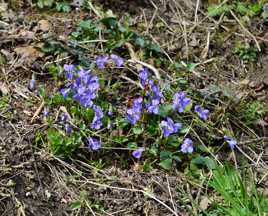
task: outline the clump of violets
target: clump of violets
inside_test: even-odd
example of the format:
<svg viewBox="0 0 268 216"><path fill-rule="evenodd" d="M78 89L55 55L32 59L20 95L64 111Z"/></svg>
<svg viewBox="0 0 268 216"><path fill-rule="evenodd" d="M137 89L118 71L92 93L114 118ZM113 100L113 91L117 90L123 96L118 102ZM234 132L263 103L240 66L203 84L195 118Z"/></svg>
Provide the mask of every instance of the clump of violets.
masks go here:
<svg viewBox="0 0 268 216"><path fill-rule="evenodd" d="M141 116L143 100L142 97L139 97L133 100L133 102L132 107L127 110L127 118L132 125L134 125L140 120Z"/></svg>
<svg viewBox="0 0 268 216"><path fill-rule="evenodd" d="M66 72L66 76L70 83L69 83L68 87L61 89L60 91L64 98L66 98L70 95L72 95L73 100L77 101L79 104L85 107L89 107L93 109L95 115L91 124L90 127L97 130L101 128L102 124L101 119L102 119L104 115L102 110L100 106L95 105L93 101L97 96L97 92L100 86L98 77L94 75L92 75L90 71L86 70L81 67L77 70L76 71L75 66L71 65L64 65L64 68ZM71 131L68 125L66 129L66 130Z"/></svg>
<svg viewBox="0 0 268 216"><path fill-rule="evenodd" d="M192 153L194 149L193 146L193 142L190 138L186 138L183 142L181 146L181 152L186 153Z"/></svg>
<svg viewBox="0 0 268 216"><path fill-rule="evenodd" d="M146 149L142 147L140 148L139 148L136 150L132 152L132 156L138 159L140 159L142 155L142 154L145 150Z"/></svg>
<svg viewBox="0 0 268 216"><path fill-rule="evenodd" d="M81 67L77 70L74 69L76 68L72 65L63 65L66 70L66 74L67 78L70 82L69 86L60 90L60 91L64 98L68 97L71 93L74 100L80 103L82 106L87 107L92 107L93 105L93 101L96 97L97 96L97 92L100 86L99 81L97 76L92 75L90 71L86 70Z"/></svg>
<svg viewBox="0 0 268 216"><path fill-rule="evenodd" d="M101 147L101 142L98 138L92 137L88 137L87 140L89 150L94 151L96 151L100 149Z"/></svg>
<svg viewBox="0 0 268 216"><path fill-rule="evenodd" d="M230 148L233 150L237 144L237 140L230 136L226 135L224 136L224 140L228 143Z"/></svg>
<svg viewBox="0 0 268 216"><path fill-rule="evenodd" d="M175 93L175 94L173 98L173 109L178 111L180 113L184 112L185 108L189 105L191 101L190 99L186 97L186 93L182 91L180 92Z"/></svg>
<svg viewBox="0 0 268 216"><path fill-rule="evenodd" d="M97 130L101 129L103 125L102 121L104 114L108 116L107 128L109 129L113 126L111 124L112 114L112 107L110 106L108 110L103 111L100 106L97 105L93 102L97 95L100 86L98 77L92 74L91 71L86 69L69 64L70 65L64 65L65 74L68 81L69 82L66 87L60 90L60 91L64 98L71 97L73 100L78 102L82 107L91 108L94 112L94 116L89 128ZM127 112L127 120L133 125L137 124L141 119L143 112L151 114L158 114L160 105L165 99L161 91L160 85L158 85L158 82L152 79L148 68L144 67L139 72L139 81L143 90L139 96L132 100L131 107L128 107ZM98 56L95 61L96 67L99 69L104 69L108 65L114 65L121 68L124 64L124 59L114 53L110 55L106 55ZM187 97L186 92L182 91L179 91L174 94L172 103L173 113L183 113L187 107L191 104L191 99ZM179 132L182 127L182 123L174 121L171 117L168 117L160 122L159 127L164 137L168 137ZM101 147L101 140L96 137L86 137L87 146L90 151L98 151ZM185 138L179 148L179 151L183 153L193 153L194 149L193 139ZM206 121L209 117L209 110L199 105L195 105L194 110L202 120ZM65 128L67 134L71 134L73 130L68 120L68 116L65 112L61 117L61 121ZM140 159L145 149L143 146L131 152L133 158ZM224 140L228 143L231 149L235 147L237 143L235 139L229 136L224 136Z"/></svg>
<svg viewBox="0 0 268 216"><path fill-rule="evenodd" d="M144 67L140 70L139 74L139 78L141 85L145 88L146 94L145 100L146 99L145 107L148 113L155 114L157 114L159 111L159 106L163 97L162 92L161 94L160 86L155 83L154 81L149 79L149 72L147 68L145 67Z"/></svg>
<svg viewBox="0 0 268 216"><path fill-rule="evenodd" d="M166 137L167 137L171 135L172 134L176 133L182 128L182 124L180 123L174 123L174 121L170 118L168 117L166 121L165 120L161 121L160 126L160 128L165 138Z"/></svg>
<svg viewBox="0 0 268 216"><path fill-rule="evenodd" d="M195 108L194 107L196 114L197 112L199 116L202 120L206 121L208 119L209 111L208 109L205 109L200 106L201 105L196 105Z"/></svg>

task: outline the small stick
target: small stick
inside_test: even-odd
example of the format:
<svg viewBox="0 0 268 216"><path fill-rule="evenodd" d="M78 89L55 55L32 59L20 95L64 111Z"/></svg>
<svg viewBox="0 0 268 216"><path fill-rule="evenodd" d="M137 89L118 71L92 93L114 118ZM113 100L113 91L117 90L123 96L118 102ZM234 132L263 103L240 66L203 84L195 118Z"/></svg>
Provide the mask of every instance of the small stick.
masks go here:
<svg viewBox="0 0 268 216"><path fill-rule="evenodd" d="M194 21L195 19L195 25L198 21L198 14L197 14L199 9L200 1L201 0L197 0L195 11L195 17Z"/></svg>
<svg viewBox="0 0 268 216"><path fill-rule="evenodd" d="M236 144L236 148L247 158L255 165L256 165L256 162L249 156L237 145Z"/></svg>
<svg viewBox="0 0 268 216"><path fill-rule="evenodd" d="M140 83L136 82L133 80L125 76L122 75L119 77L128 81L133 84L137 85L139 88L144 89L142 85Z"/></svg>
<svg viewBox="0 0 268 216"><path fill-rule="evenodd" d="M210 42L210 31L208 30L207 38L207 42L205 47L201 53L201 58L206 59L208 54Z"/></svg>
<svg viewBox="0 0 268 216"><path fill-rule="evenodd" d="M156 68L149 64L136 59L129 59L131 60L127 60L131 63L137 63L142 65L148 68L153 71L156 77L160 82L161 80L161 78L159 72Z"/></svg>
<svg viewBox="0 0 268 216"><path fill-rule="evenodd" d="M167 174L166 177L167 181L168 189L170 196L171 201L174 211L177 212L177 208L175 206L172 195L169 182L169 181Z"/></svg>
<svg viewBox="0 0 268 216"><path fill-rule="evenodd" d="M100 18L102 18L101 14L99 12L93 5L91 1L92 0L88 0L87 2L90 8L95 14L96 15Z"/></svg>
<svg viewBox="0 0 268 216"><path fill-rule="evenodd" d="M249 30L244 27L244 26L234 13L231 9L230 12L235 19L246 33L250 36L251 36L253 40L254 40L257 47L258 51L261 51L261 49L258 42L256 38Z"/></svg>
<svg viewBox="0 0 268 216"><path fill-rule="evenodd" d="M33 123L33 122L38 115L39 115L45 104L45 103L43 100L42 102L34 114L30 122Z"/></svg>
<svg viewBox="0 0 268 216"><path fill-rule="evenodd" d="M86 205L89 209L91 212L93 216L97 216L96 215L93 210L90 206L88 202L85 200Z"/></svg>

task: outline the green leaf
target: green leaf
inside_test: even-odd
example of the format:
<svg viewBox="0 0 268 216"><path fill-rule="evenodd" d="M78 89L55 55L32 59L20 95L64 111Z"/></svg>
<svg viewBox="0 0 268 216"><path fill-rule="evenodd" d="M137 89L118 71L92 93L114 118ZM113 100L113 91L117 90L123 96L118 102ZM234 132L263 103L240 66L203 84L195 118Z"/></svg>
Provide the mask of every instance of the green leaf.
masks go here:
<svg viewBox="0 0 268 216"><path fill-rule="evenodd" d="M114 136L112 139L113 141L117 143L122 144L128 141L128 138L124 136Z"/></svg>
<svg viewBox="0 0 268 216"><path fill-rule="evenodd" d="M173 159L177 162L181 162L181 158L179 156L173 155L172 158Z"/></svg>
<svg viewBox="0 0 268 216"><path fill-rule="evenodd" d="M205 166L209 169L212 170L210 169L214 169L216 168L216 164L214 160L208 157L199 156L197 157L193 159L192 158L192 163L196 164L197 165L201 165Z"/></svg>
<svg viewBox="0 0 268 216"><path fill-rule="evenodd" d="M37 5L40 9L43 9L45 7L52 7L54 2L54 0L38 0Z"/></svg>
<svg viewBox="0 0 268 216"><path fill-rule="evenodd" d="M43 1L44 0L38 0L37 5L40 9L43 9L44 6Z"/></svg>
<svg viewBox="0 0 268 216"><path fill-rule="evenodd" d="M184 111L185 112L183 113L188 112L191 110L193 104L192 101L185 107Z"/></svg>
<svg viewBox="0 0 268 216"><path fill-rule="evenodd" d="M70 206L71 209L75 210L76 209L80 209L81 207L81 201L77 200L77 201L72 202Z"/></svg>
<svg viewBox="0 0 268 216"><path fill-rule="evenodd" d="M92 27L92 21L90 20L83 20L85 21L81 21L78 26L82 28L84 30L90 30Z"/></svg>
<svg viewBox="0 0 268 216"><path fill-rule="evenodd" d="M192 129L189 127L184 127L178 132L181 134L185 134L190 133L188 132Z"/></svg>
<svg viewBox="0 0 268 216"><path fill-rule="evenodd" d="M137 149L138 147L137 143L135 142L129 142L128 144L128 148L131 149Z"/></svg>
<svg viewBox="0 0 268 216"><path fill-rule="evenodd" d="M254 3L250 5L249 4L249 9L252 11L253 15L259 15L262 11L262 5L259 3Z"/></svg>
<svg viewBox="0 0 268 216"><path fill-rule="evenodd" d="M116 119L117 125L119 128L124 128L130 124L128 120L125 118L118 118Z"/></svg>
<svg viewBox="0 0 268 216"><path fill-rule="evenodd" d="M152 163L146 162L145 162L143 166L143 171L145 172L149 172L153 170L153 168L151 164Z"/></svg>
<svg viewBox="0 0 268 216"><path fill-rule="evenodd" d="M40 87L39 90L39 95L43 98L47 97L46 96L46 93L44 87Z"/></svg>
<svg viewBox="0 0 268 216"><path fill-rule="evenodd" d="M158 150L157 146L153 145L149 150L149 152L152 156L156 157L158 154Z"/></svg>
<svg viewBox="0 0 268 216"><path fill-rule="evenodd" d="M168 137L167 142L167 146L172 147L177 149L179 146L181 142L179 141L177 136L173 135L172 135Z"/></svg>
<svg viewBox="0 0 268 216"><path fill-rule="evenodd" d="M145 42L144 38L140 37L137 37L135 41L134 40L135 45L140 46L138 47L144 48L145 44Z"/></svg>
<svg viewBox="0 0 268 216"><path fill-rule="evenodd" d="M172 167L172 159L166 159L164 160L159 163L160 167L161 167L166 170L170 170Z"/></svg>
<svg viewBox="0 0 268 216"><path fill-rule="evenodd" d="M173 109L172 105L168 104L162 104L164 105L160 105L159 110L158 116L159 114L160 116L165 118L165 116L166 118Z"/></svg>
<svg viewBox="0 0 268 216"><path fill-rule="evenodd" d="M263 19L264 19L268 21L268 4L267 2L264 6L263 4L263 10L262 15Z"/></svg>
<svg viewBox="0 0 268 216"><path fill-rule="evenodd" d="M247 8L247 4L243 2L238 2L237 4L236 11L243 15L248 14L249 14L250 10Z"/></svg>
<svg viewBox="0 0 268 216"><path fill-rule="evenodd" d="M225 4L221 5L212 5L208 7L208 16L214 17L222 15L224 13L229 13L231 9L231 7L229 5Z"/></svg>
<svg viewBox="0 0 268 216"><path fill-rule="evenodd" d="M166 150L160 152L160 159L161 161L167 159L172 158L172 152L168 151L164 151Z"/></svg>
<svg viewBox="0 0 268 216"><path fill-rule="evenodd" d="M78 110L78 112L83 118L85 120L89 122L91 122L94 117L95 114L94 113L93 109L89 108L82 108L80 112Z"/></svg>
<svg viewBox="0 0 268 216"><path fill-rule="evenodd" d="M189 63L188 65L187 63L187 68L190 72L194 71L196 67L198 64L194 63Z"/></svg>
<svg viewBox="0 0 268 216"><path fill-rule="evenodd" d="M146 48L157 53L161 53L161 48L158 44L151 42L149 42L146 46Z"/></svg>
<svg viewBox="0 0 268 216"><path fill-rule="evenodd" d="M56 6L57 11L61 12L68 13L71 11L71 8L69 4L65 2L62 2L58 3L57 1Z"/></svg>
<svg viewBox="0 0 268 216"><path fill-rule="evenodd" d="M132 128L132 130L135 135L139 135L143 133L143 128L139 126L136 126Z"/></svg>
<svg viewBox="0 0 268 216"><path fill-rule="evenodd" d="M54 2L54 0L43 0L45 6L49 7L53 7L52 6Z"/></svg>
<svg viewBox="0 0 268 216"><path fill-rule="evenodd" d="M62 71L60 67L54 64L53 64L49 66L48 70L51 75L52 75L55 80L59 80L58 79Z"/></svg>
<svg viewBox="0 0 268 216"><path fill-rule="evenodd" d="M104 18L99 21L107 27L107 28L112 29L116 29L118 26L118 22L116 18L114 17L106 17L108 18Z"/></svg>

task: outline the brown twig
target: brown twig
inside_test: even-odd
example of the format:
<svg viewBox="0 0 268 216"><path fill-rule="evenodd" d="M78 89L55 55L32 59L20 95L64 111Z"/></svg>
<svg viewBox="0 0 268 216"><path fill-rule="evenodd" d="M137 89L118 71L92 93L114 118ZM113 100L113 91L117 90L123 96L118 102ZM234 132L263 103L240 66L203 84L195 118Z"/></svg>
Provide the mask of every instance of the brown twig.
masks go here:
<svg viewBox="0 0 268 216"><path fill-rule="evenodd" d="M230 10L231 15L232 15L239 24L241 27L245 32L246 33L253 39L257 47L258 51L261 51L261 49L257 40L255 36L246 28L245 27L238 18L232 10Z"/></svg>

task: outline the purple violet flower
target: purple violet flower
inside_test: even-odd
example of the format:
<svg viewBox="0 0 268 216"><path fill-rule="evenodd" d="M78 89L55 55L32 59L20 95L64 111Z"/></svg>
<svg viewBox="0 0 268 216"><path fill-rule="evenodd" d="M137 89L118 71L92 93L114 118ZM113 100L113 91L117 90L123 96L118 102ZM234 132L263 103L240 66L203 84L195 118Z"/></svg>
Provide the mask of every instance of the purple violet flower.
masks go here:
<svg viewBox="0 0 268 216"><path fill-rule="evenodd" d="M155 84L153 80L148 80L148 83L150 87L150 91L147 92L147 96L146 96L148 100L146 101L148 101L145 106L145 107L149 113L152 113L157 114L159 111L159 106L161 102L161 100L163 96L160 89L159 85Z"/></svg>
<svg viewBox="0 0 268 216"><path fill-rule="evenodd" d="M112 117L113 113L112 111L112 107L110 107L107 113L108 116L111 117Z"/></svg>
<svg viewBox="0 0 268 216"><path fill-rule="evenodd" d="M95 115L92 122L90 127L93 129L97 129L97 130L101 128L102 124L101 120L103 116L103 113L100 107L95 105L93 105L93 110L95 111Z"/></svg>
<svg viewBox="0 0 268 216"><path fill-rule="evenodd" d="M31 78L33 79L31 79L29 84L29 88L31 91L35 89L36 85L36 81L34 77Z"/></svg>
<svg viewBox="0 0 268 216"><path fill-rule="evenodd" d="M66 123L69 117L68 116L66 112L65 112L61 114L60 118L62 122Z"/></svg>
<svg viewBox="0 0 268 216"><path fill-rule="evenodd" d="M128 109L127 112L127 118L129 122L133 125L134 125L140 120L141 116L140 112L136 112L132 109Z"/></svg>
<svg viewBox="0 0 268 216"><path fill-rule="evenodd" d="M141 112L142 108L142 104L143 100L142 97L139 97L133 100L133 110L135 110L137 112Z"/></svg>
<svg viewBox="0 0 268 216"><path fill-rule="evenodd" d="M160 125L160 129L161 129L164 136L165 137L167 137L174 133L177 133L179 129L183 128L181 123L174 123L172 119L168 117L166 121L161 121Z"/></svg>
<svg viewBox="0 0 268 216"><path fill-rule="evenodd" d="M224 140L228 143L230 148L233 149L234 149L234 148L237 144L237 140L230 136L226 135L224 136Z"/></svg>
<svg viewBox="0 0 268 216"><path fill-rule="evenodd" d="M194 149L193 146L193 142L190 138L186 138L183 142L181 146L181 152L186 153L192 153Z"/></svg>
<svg viewBox="0 0 268 216"><path fill-rule="evenodd" d="M82 80L86 80L90 75L90 71L88 71L82 68L80 68L77 72L77 76L81 78Z"/></svg>
<svg viewBox="0 0 268 216"><path fill-rule="evenodd" d="M96 59L96 64L99 70L100 69L104 69L105 68L105 64L106 64L108 60L108 56L98 56Z"/></svg>
<svg viewBox="0 0 268 216"><path fill-rule="evenodd" d="M43 111L43 115L45 118L48 117L49 113L49 111L47 107L45 107Z"/></svg>
<svg viewBox="0 0 268 216"><path fill-rule="evenodd" d="M67 72L66 74L66 78L71 81L72 80L74 76L73 72Z"/></svg>
<svg viewBox="0 0 268 216"><path fill-rule="evenodd" d="M146 150L142 147L132 152L132 156L138 159L140 159L142 155L142 153Z"/></svg>
<svg viewBox="0 0 268 216"><path fill-rule="evenodd" d="M87 140L88 144L88 148L93 151L96 151L100 149L101 147L101 143L99 139L92 137L88 137Z"/></svg>
<svg viewBox="0 0 268 216"><path fill-rule="evenodd" d="M65 126L66 134L68 135L72 134L73 130L73 129L70 124L66 123Z"/></svg>
<svg viewBox="0 0 268 216"><path fill-rule="evenodd" d="M175 93L173 100L173 109L176 110L180 113L182 113L185 109L190 103L190 99L186 97L186 96L185 92L181 92L183 91Z"/></svg>
<svg viewBox="0 0 268 216"><path fill-rule="evenodd" d="M64 64L64 70L67 72L72 72L75 68L76 67L72 64Z"/></svg>
<svg viewBox="0 0 268 216"><path fill-rule="evenodd" d="M139 78L142 85L144 86L149 76L149 73L147 68L145 67L144 67L140 70L139 74Z"/></svg>
<svg viewBox="0 0 268 216"><path fill-rule="evenodd" d="M60 92L66 100L67 96L68 97L70 89L68 88L64 88L60 90Z"/></svg>
<svg viewBox="0 0 268 216"><path fill-rule="evenodd" d="M140 120L141 116L142 107L143 99L142 97L139 97L135 99L134 98L132 108L129 108L127 111L127 118L132 125L134 125Z"/></svg>
<svg viewBox="0 0 268 216"><path fill-rule="evenodd" d="M117 67L121 67L124 63L123 57L122 59L120 56L113 54L111 54L111 58L114 63L115 63Z"/></svg>
<svg viewBox="0 0 268 216"><path fill-rule="evenodd" d="M196 105L195 108L195 112L198 113L199 117L205 121L208 119L209 111L208 109L203 109L200 105Z"/></svg>
<svg viewBox="0 0 268 216"><path fill-rule="evenodd" d="M156 97L154 98L150 101L150 102L146 104L146 108L149 113L157 114L159 111L159 106L161 98L160 97Z"/></svg>

